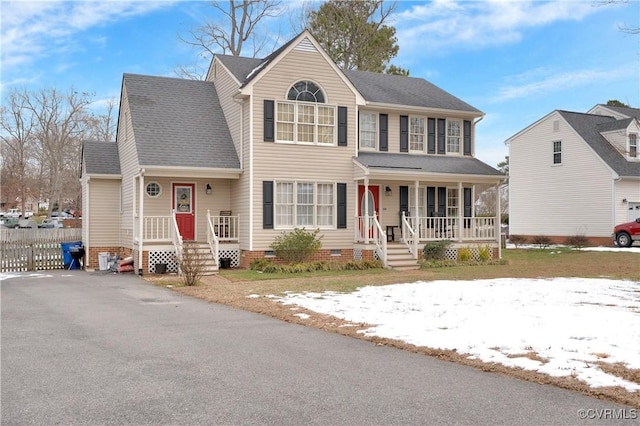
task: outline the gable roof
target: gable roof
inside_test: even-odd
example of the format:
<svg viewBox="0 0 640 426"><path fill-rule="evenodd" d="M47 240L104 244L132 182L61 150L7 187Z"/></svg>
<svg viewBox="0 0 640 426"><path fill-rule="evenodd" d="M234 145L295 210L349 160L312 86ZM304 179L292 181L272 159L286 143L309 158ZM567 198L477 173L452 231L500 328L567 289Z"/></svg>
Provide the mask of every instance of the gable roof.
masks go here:
<svg viewBox="0 0 640 426"><path fill-rule="evenodd" d="M623 115L627 117L632 117L640 120L640 109L636 108L626 107L615 106L603 104L598 104L598 106L602 107Z"/></svg>
<svg viewBox="0 0 640 426"><path fill-rule="evenodd" d="M472 175L493 176L497 178L506 177L504 174L476 158L465 156L423 155L415 155L399 153L388 153L360 152L357 157L353 157L353 160L370 169L384 169L400 171L405 171L443 174Z"/></svg>
<svg viewBox="0 0 640 426"><path fill-rule="evenodd" d="M640 177L640 162L634 161L629 161L613 146L602 136L601 132L603 128L609 128L623 124L630 119L616 120L612 117L585 113L580 113L558 110L558 112L566 121L609 167L621 177Z"/></svg>
<svg viewBox="0 0 640 426"><path fill-rule="evenodd" d="M213 82L130 74L124 74L123 85L129 103L130 115L140 167L151 166L232 169L240 169L240 163Z"/></svg>
<svg viewBox="0 0 640 426"><path fill-rule="evenodd" d="M120 175L121 173L118 151L118 145L113 142L84 141L82 151L82 160L84 164L84 170L87 175Z"/></svg>
<svg viewBox="0 0 640 426"><path fill-rule="evenodd" d="M481 111L429 82L421 78L409 77L353 70L341 70L355 88L367 102L385 104L459 111L471 112L477 115L483 115ZM241 87L246 85L257 75L259 70L263 68L298 37L296 37L264 59L250 58L216 54L215 56L232 74L240 83Z"/></svg>

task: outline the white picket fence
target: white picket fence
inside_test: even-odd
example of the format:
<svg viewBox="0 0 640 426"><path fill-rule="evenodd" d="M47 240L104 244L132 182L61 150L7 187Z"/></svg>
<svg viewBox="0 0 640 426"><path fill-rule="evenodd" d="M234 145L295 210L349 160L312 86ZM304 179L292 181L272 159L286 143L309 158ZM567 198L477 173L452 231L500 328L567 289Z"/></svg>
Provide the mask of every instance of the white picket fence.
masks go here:
<svg viewBox="0 0 640 426"><path fill-rule="evenodd" d="M53 229L0 229L0 272L11 272L45 270L60 269L64 268L64 261L61 243L81 242L82 230L79 228L55 228Z"/></svg>

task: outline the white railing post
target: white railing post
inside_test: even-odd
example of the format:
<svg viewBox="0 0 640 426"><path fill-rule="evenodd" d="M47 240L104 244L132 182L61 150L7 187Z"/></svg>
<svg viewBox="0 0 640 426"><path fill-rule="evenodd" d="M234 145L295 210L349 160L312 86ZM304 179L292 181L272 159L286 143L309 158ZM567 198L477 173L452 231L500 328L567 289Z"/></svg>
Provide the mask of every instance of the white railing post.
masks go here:
<svg viewBox="0 0 640 426"><path fill-rule="evenodd" d="M176 261L178 268L178 272L181 276L182 273L181 271L181 267L183 252L183 240L180 234L177 222L176 213L174 209L172 215L173 228L172 239L176 252Z"/></svg>
<svg viewBox="0 0 640 426"><path fill-rule="evenodd" d="M386 232L383 231L381 225L377 219L375 215L371 217L376 228L374 228L376 232L374 232L373 238L377 248L381 251L382 260L385 268L388 267L387 250L387 243Z"/></svg>
<svg viewBox="0 0 640 426"><path fill-rule="evenodd" d="M217 235L216 235L212 221L212 217L210 214L210 210L207 210L207 241L209 245L216 267L219 267L219 240Z"/></svg>

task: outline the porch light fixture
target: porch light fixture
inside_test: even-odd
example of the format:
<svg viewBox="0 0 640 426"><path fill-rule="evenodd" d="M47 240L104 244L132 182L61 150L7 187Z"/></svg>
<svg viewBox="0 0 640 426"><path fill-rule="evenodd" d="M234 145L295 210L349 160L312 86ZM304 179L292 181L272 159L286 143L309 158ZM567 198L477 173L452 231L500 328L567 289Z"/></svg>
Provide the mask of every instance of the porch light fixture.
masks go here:
<svg viewBox="0 0 640 426"><path fill-rule="evenodd" d="M385 186L385 194L386 196L390 196L392 195L392 191L390 187L391 186Z"/></svg>
<svg viewBox="0 0 640 426"><path fill-rule="evenodd" d="M208 182L205 187L206 191L207 196L212 194L212 187Z"/></svg>
<svg viewBox="0 0 640 426"><path fill-rule="evenodd" d="M627 203L628 199L627 201L627 198L623 198L622 201L622 203Z"/></svg>

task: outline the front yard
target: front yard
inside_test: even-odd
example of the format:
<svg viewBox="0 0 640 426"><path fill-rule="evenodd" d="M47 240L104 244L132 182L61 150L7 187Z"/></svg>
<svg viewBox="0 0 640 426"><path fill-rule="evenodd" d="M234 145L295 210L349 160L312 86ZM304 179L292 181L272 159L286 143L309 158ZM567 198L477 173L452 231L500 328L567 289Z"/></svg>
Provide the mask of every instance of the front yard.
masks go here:
<svg viewBox="0 0 640 426"><path fill-rule="evenodd" d="M219 276L207 277L200 286L179 287L176 277L162 276L147 278L161 285L172 285L179 292L218 303L222 303L282 319L445 359L542 383L553 384L588 394L640 407L640 281L640 250L634 248L621 252L573 251L564 247L541 250L504 250L505 265L456 266L417 271L398 272L385 270L353 271L291 275L274 275L242 270L222 270Z"/></svg>

